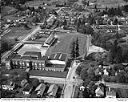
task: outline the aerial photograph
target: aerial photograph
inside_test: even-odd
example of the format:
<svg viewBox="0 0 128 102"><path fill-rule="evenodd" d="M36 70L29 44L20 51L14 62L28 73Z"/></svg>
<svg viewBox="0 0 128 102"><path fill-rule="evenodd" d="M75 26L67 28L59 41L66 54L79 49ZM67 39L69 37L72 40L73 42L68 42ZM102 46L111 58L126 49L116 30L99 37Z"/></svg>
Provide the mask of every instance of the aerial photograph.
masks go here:
<svg viewBox="0 0 128 102"><path fill-rule="evenodd" d="M0 0L0 28L0 51L1 55L0 66L1 75L0 80L0 98L47 98L85 98L102 98L106 99L123 98L128 98L128 0Z"/></svg>

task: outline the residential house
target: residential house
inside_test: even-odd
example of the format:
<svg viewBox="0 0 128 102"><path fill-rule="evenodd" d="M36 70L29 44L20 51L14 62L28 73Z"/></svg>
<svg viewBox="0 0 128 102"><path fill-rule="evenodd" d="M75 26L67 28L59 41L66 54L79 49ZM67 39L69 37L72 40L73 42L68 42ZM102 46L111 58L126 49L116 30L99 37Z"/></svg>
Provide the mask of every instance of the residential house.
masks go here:
<svg viewBox="0 0 128 102"><path fill-rule="evenodd" d="M101 87L97 87L97 89L95 91L96 97L100 97L104 96L104 92L102 88Z"/></svg>
<svg viewBox="0 0 128 102"><path fill-rule="evenodd" d="M30 84L27 84L24 88L22 92L23 92L24 95L29 95L31 92L33 88L34 87Z"/></svg>
<svg viewBox="0 0 128 102"><path fill-rule="evenodd" d="M113 89L112 91L107 91L106 94L106 98L116 98L116 93Z"/></svg>
<svg viewBox="0 0 128 102"><path fill-rule="evenodd" d="M2 89L7 90L13 90L15 87L15 83L14 83L11 81L6 81L2 83Z"/></svg>
<svg viewBox="0 0 128 102"><path fill-rule="evenodd" d="M96 90L95 91L96 97L105 97L106 92L106 88L104 84L103 83L99 83L99 84Z"/></svg>
<svg viewBox="0 0 128 102"><path fill-rule="evenodd" d="M52 84L49 88L47 92L48 94L49 99L51 97L56 97L56 94L58 90L58 86L56 84Z"/></svg>
<svg viewBox="0 0 128 102"><path fill-rule="evenodd" d="M107 69L104 69L103 73L105 73L103 74L108 76L109 75L109 71L108 73Z"/></svg>
<svg viewBox="0 0 128 102"><path fill-rule="evenodd" d="M37 93L37 95L42 96L43 96L44 92L46 88L46 85L43 83L42 83L38 86L37 87L35 90Z"/></svg>

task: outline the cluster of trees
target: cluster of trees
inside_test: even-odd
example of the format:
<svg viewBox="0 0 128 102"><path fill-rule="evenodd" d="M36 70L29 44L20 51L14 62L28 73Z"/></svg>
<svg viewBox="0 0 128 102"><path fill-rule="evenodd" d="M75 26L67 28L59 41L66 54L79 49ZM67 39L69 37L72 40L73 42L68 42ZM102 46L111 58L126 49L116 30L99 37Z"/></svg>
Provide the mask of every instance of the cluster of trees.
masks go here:
<svg viewBox="0 0 128 102"><path fill-rule="evenodd" d="M79 66L78 67L76 70L76 73L80 76L82 80L84 80L87 84L88 86L88 82L93 81L97 81L102 77L96 74L98 73L95 73L95 71L98 67L98 63L94 61L89 61L91 62L85 62L83 63ZM100 68L99 70L101 70Z"/></svg>
<svg viewBox="0 0 128 102"><path fill-rule="evenodd" d="M123 36L124 37L127 35L125 34L120 33L114 34L114 35L110 33L111 34L107 34L102 32L98 32L96 33L95 33L91 36L93 36L92 43L97 46L101 47L109 51L110 51L109 56L108 55L109 62L115 63L128 62L128 56L127 58L128 54L127 56L128 51L128 47L127 47L128 45L126 41L124 39L122 43L121 41Z"/></svg>
<svg viewBox="0 0 128 102"><path fill-rule="evenodd" d="M71 6L76 2L79 0L67 0L67 5Z"/></svg>
<svg viewBox="0 0 128 102"><path fill-rule="evenodd" d="M128 5L124 5L123 8L124 11L127 12L128 12Z"/></svg>
<svg viewBox="0 0 128 102"><path fill-rule="evenodd" d="M119 6L116 8L111 7L113 8L107 8L107 6L105 10L103 10L102 14L105 15L103 14L108 14L110 16L123 16L122 8Z"/></svg>
<svg viewBox="0 0 128 102"><path fill-rule="evenodd" d="M12 5L25 4L25 2L29 1L33 1L31 0L1 0L1 5L3 6L4 5L9 6L7 5Z"/></svg>
<svg viewBox="0 0 128 102"><path fill-rule="evenodd" d="M71 45L71 58L74 59L78 57L79 57L79 41L77 37L76 41L73 41Z"/></svg>
<svg viewBox="0 0 128 102"><path fill-rule="evenodd" d="M6 40L2 40L1 42L1 46L0 53L3 53L11 49L12 47L11 48L12 44L8 43Z"/></svg>
<svg viewBox="0 0 128 102"><path fill-rule="evenodd" d="M83 18L76 19L74 23L76 27L78 33L79 32L83 34L93 34L93 28L91 26L92 22L93 22L91 18L89 18L89 22L87 19L88 18L83 17ZM84 24L88 22L89 24L85 24L87 25Z"/></svg>
<svg viewBox="0 0 128 102"><path fill-rule="evenodd" d="M125 43L121 45L118 41L117 38L114 42L114 43L111 48L110 51L109 55L110 53L109 57L109 61L113 63L121 63L126 62L127 64L128 60L128 44L126 43L125 45ZM124 45L126 46L123 46Z"/></svg>
<svg viewBox="0 0 128 102"><path fill-rule="evenodd" d="M102 67L98 67L98 65L99 63L92 61L91 63L89 62L83 63L79 66L78 67L76 70L76 72L81 78L84 82L84 85L85 87L89 85L88 84L91 82L89 81L98 81L102 79L102 78L107 82L111 82L124 83L128 83L128 66L124 66L121 64L114 64L114 65L109 68L111 69L107 69L107 72L110 74L106 75L102 73L105 73L103 72L103 68ZM100 72L101 74L98 73Z"/></svg>
<svg viewBox="0 0 128 102"><path fill-rule="evenodd" d="M82 12L84 9L84 5L81 5L77 3L74 3L72 7L74 9L80 12Z"/></svg>
<svg viewBox="0 0 128 102"><path fill-rule="evenodd" d="M85 5L89 6L89 1L86 0L82 0L82 3Z"/></svg>
<svg viewBox="0 0 128 102"><path fill-rule="evenodd" d="M110 73L109 74L108 76L104 75L103 77L105 81L110 82L124 83L128 83L128 66L124 67L123 65L119 64L115 64L114 67L112 67L109 69L106 70Z"/></svg>
<svg viewBox="0 0 128 102"><path fill-rule="evenodd" d="M128 2L128 0L123 0L126 2Z"/></svg>

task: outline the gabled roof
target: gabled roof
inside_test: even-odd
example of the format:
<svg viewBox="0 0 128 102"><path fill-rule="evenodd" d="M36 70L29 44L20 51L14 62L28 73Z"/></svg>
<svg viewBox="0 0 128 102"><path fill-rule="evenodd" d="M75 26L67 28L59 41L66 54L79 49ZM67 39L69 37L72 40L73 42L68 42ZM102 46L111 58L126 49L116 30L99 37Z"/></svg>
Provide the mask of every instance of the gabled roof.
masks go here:
<svg viewBox="0 0 128 102"><path fill-rule="evenodd" d="M58 88L59 87L55 84L52 84L49 88L48 92L46 92L50 95L55 96L57 92Z"/></svg>
<svg viewBox="0 0 128 102"><path fill-rule="evenodd" d="M99 86L95 91L96 94L100 96L104 95L104 92L103 91Z"/></svg>
<svg viewBox="0 0 128 102"><path fill-rule="evenodd" d="M37 94L42 95L43 95L44 92L46 88L46 85L42 83L36 88L35 92L36 91L38 91Z"/></svg>
<svg viewBox="0 0 128 102"><path fill-rule="evenodd" d="M31 84L27 84L26 87L24 87L23 91L29 91L33 88Z"/></svg>
<svg viewBox="0 0 128 102"><path fill-rule="evenodd" d="M106 94L108 96L116 96L116 92L113 90L111 91L107 91Z"/></svg>
<svg viewBox="0 0 128 102"><path fill-rule="evenodd" d="M46 85L44 83L40 83L42 84L39 84L39 86L36 86L38 87L34 90L37 91L43 89L45 89Z"/></svg>

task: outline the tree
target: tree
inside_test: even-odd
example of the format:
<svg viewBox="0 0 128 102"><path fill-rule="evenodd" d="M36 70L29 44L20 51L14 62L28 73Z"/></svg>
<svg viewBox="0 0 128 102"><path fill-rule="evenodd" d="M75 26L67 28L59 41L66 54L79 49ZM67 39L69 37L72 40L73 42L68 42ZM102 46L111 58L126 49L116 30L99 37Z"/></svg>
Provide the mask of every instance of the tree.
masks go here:
<svg viewBox="0 0 128 102"><path fill-rule="evenodd" d="M87 5L88 1L87 3L87 0L82 0L82 3L85 5Z"/></svg>
<svg viewBox="0 0 128 102"><path fill-rule="evenodd" d="M31 71L33 69L32 62L31 60L29 63L29 67Z"/></svg>
<svg viewBox="0 0 128 102"><path fill-rule="evenodd" d="M40 83L38 79L34 78L33 80L32 78L32 84L35 89Z"/></svg>
<svg viewBox="0 0 128 102"><path fill-rule="evenodd" d="M128 5L125 5L123 8L124 11L127 12L128 12ZM128 0L127 0L127 1L128 1Z"/></svg>
<svg viewBox="0 0 128 102"><path fill-rule="evenodd" d="M110 82L116 82L116 76L110 76Z"/></svg>
<svg viewBox="0 0 128 102"><path fill-rule="evenodd" d="M94 68L90 67L90 69L89 67L87 71L88 75L88 78L91 80L95 80L95 74L94 70L95 72Z"/></svg>
<svg viewBox="0 0 128 102"><path fill-rule="evenodd" d="M15 68L13 67L13 63L11 59L10 61L10 65L11 69Z"/></svg>
<svg viewBox="0 0 128 102"><path fill-rule="evenodd" d="M128 0L123 0L126 2L128 2Z"/></svg>
<svg viewBox="0 0 128 102"><path fill-rule="evenodd" d="M73 40L71 47L71 58L74 59L75 57L75 42Z"/></svg>
<svg viewBox="0 0 128 102"><path fill-rule="evenodd" d="M30 77L29 73L25 72L22 72L20 75L20 77L22 80L27 79L25 80L29 80L29 75Z"/></svg>
<svg viewBox="0 0 128 102"><path fill-rule="evenodd" d="M115 18L113 24L116 25L118 24L118 20L119 19Z"/></svg>
<svg viewBox="0 0 128 102"><path fill-rule="evenodd" d="M82 80L86 80L86 79L88 76L87 69L82 69L81 72L80 76Z"/></svg>
<svg viewBox="0 0 128 102"><path fill-rule="evenodd" d="M75 54L76 52L76 57L79 57L79 41L77 37L76 41L75 45L76 43L75 52L76 50Z"/></svg>
<svg viewBox="0 0 128 102"><path fill-rule="evenodd" d="M79 44L78 37L76 40L72 42L71 51L71 58L74 58L72 59L79 57Z"/></svg>
<svg viewBox="0 0 128 102"><path fill-rule="evenodd" d="M79 65L76 70L76 74L80 75L82 69L83 68Z"/></svg>
<svg viewBox="0 0 128 102"><path fill-rule="evenodd" d="M83 92L84 99L85 98L89 98L89 96L90 94L88 89L86 87Z"/></svg>
<svg viewBox="0 0 128 102"><path fill-rule="evenodd" d="M122 71L118 73L116 77L116 82L121 83L125 83L125 73L126 72Z"/></svg>
<svg viewBox="0 0 128 102"><path fill-rule="evenodd" d="M77 27L77 32L85 34L93 34L93 29L90 25L86 25L86 27L84 24Z"/></svg>
<svg viewBox="0 0 128 102"><path fill-rule="evenodd" d="M124 75L125 77L125 82L128 83L128 72Z"/></svg>

